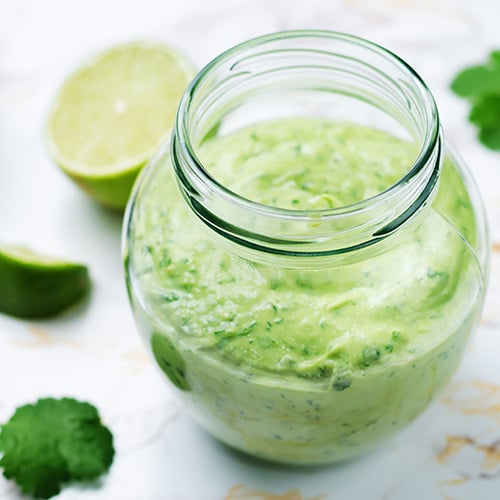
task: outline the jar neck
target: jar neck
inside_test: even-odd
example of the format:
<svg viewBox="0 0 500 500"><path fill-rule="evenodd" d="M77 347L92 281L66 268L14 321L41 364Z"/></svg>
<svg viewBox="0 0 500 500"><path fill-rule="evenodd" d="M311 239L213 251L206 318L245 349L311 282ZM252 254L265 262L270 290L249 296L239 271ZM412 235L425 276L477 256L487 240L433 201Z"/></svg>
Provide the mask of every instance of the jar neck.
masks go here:
<svg viewBox="0 0 500 500"><path fill-rule="evenodd" d="M286 256L325 256L350 252L373 245L401 229L425 207L435 192L443 156L438 113L431 93L417 74L395 55L376 45L358 38L338 33L318 31L300 31L279 33L252 40L227 51L213 61L196 76L181 100L171 143L172 161L182 194L195 215L208 227L226 239L248 249ZM228 128L279 117L318 114L325 117L325 110L332 108L338 114L334 117L356 122L349 114L356 108L359 116L370 124L387 123L396 124L415 145L417 152L414 160L401 180L377 195L354 204L326 210L290 210L263 205L240 196L220 183L208 172L197 155L197 149L206 139Z"/></svg>

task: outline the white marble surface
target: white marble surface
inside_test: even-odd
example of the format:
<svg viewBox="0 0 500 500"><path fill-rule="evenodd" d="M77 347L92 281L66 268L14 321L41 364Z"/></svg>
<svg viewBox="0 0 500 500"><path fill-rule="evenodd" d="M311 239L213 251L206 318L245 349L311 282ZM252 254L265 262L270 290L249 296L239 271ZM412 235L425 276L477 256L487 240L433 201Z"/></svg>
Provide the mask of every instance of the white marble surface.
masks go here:
<svg viewBox="0 0 500 500"><path fill-rule="evenodd" d="M15 407L43 396L69 395L95 403L115 435L116 459L108 475L97 485L67 487L58 498L64 500L105 499L134 500L435 500L500 500L500 253L500 154L485 150L476 142L473 128L466 121L467 107L446 89L451 77L461 67L483 57L491 47L500 47L500 4L495 0L290 0L286 1L106 0L0 0L0 239L5 242L24 243L42 251L89 263L94 285L89 301L51 321L26 322L0 316L0 422L7 420ZM152 37L180 46L199 67L228 46L255 35L291 28L324 28L354 33L379 42L406 58L430 85L438 101L447 138L457 146L470 165L483 194L491 224L493 251L490 287L481 325L455 378L440 399L408 429L370 455L340 466L303 470L263 464L235 454L213 440L195 425L150 363L136 333L126 297L120 259L120 217L95 207L51 164L43 149L41 130L52 97L66 74L86 56L117 41ZM21 499L14 485L0 478L0 499Z"/></svg>

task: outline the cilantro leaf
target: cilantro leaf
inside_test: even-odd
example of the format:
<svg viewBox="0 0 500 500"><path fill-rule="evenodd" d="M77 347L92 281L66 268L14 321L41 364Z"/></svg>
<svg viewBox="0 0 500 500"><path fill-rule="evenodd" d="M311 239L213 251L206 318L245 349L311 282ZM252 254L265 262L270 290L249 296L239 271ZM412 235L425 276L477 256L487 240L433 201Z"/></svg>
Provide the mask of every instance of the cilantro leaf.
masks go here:
<svg viewBox="0 0 500 500"><path fill-rule="evenodd" d="M492 51L486 64L473 66L460 72L451 83L451 89L458 95L467 98L471 104L471 110L469 116L469 121L477 126L479 130L478 136L480 141L486 146L491 149L500 150L500 51Z"/></svg>
<svg viewBox="0 0 500 500"><path fill-rule="evenodd" d="M479 95L499 92L500 88L500 61L488 66L474 66L466 69L460 72L451 83L451 89L458 95L462 97L473 97Z"/></svg>
<svg viewBox="0 0 500 500"><path fill-rule="evenodd" d="M494 128L482 128L479 133L479 139L483 144L491 149L496 150L500 150L500 127Z"/></svg>
<svg viewBox="0 0 500 500"><path fill-rule="evenodd" d="M59 493L63 483L73 480L93 480L109 469L114 457L113 438L111 433L101 422L96 408L92 405L69 398L57 399L47 398L18 408L8 422L1 426L0 439L0 450L3 454L0 460L0 465L6 478L15 480L23 493L30 494L38 498L48 498Z"/></svg>
<svg viewBox="0 0 500 500"><path fill-rule="evenodd" d="M490 61L494 64L500 64L500 50L495 50L490 53Z"/></svg>
<svg viewBox="0 0 500 500"><path fill-rule="evenodd" d="M481 128L495 128L500 126L500 93L496 95L487 95L483 97L478 97L473 104L469 116L469 121Z"/></svg>

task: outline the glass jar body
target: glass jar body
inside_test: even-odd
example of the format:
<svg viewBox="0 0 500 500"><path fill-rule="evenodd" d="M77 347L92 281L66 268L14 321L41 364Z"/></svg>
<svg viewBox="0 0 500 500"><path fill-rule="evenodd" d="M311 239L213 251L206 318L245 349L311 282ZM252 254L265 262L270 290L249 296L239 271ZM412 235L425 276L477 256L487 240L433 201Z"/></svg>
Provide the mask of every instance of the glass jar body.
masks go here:
<svg viewBox="0 0 500 500"><path fill-rule="evenodd" d="M468 340L477 323L484 298L488 259L488 243L482 204L465 166L451 151L443 152L437 113L423 83L400 60L376 46L336 33L295 32L251 43L223 56L197 77L181 103L170 149L166 146L142 173L127 210L124 252L129 295L139 329L160 370L177 389L196 418L214 435L232 447L265 459L296 464L317 464L344 460L363 453L404 427L428 406L456 370ZM392 186L359 203L331 210L279 210L238 195L209 176L194 150L205 141L216 141L228 135L226 123L237 123L237 127L277 118L281 120L267 129L283 130L283 115L296 124L297 116L322 116L333 110L341 113L332 119L378 126L381 110L409 131L404 142L348 126L338 145L350 151L330 150L328 168L340 168L329 184L351 184L358 162L374 180L378 174L372 162L385 169L391 157L413 139L421 153L408 160L408 173ZM297 153L306 166L312 148L299 133L289 145L280 137L272 154L250 134L248 144L234 141L217 150L217 156L253 158L260 154L266 170L278 153L285 159L280 193L289 198L291 166ZM247 178L268 179L267 170L255 175L253 162ZM334 195L311 197L314 203L330 203ZM383 116L381 128L389 124Z"/></svg>
<svg viewBox="0 0 500 500"><path fill-rule="evenodd" d="M209 234L194 217L180 195L167 152L151 163L142 177L129 222L128 267L130 297L139 328L158 365L178 390L199 421L214 435L233 447L263 458L284 462L310 464L343 460L361 454L405 426L428 406L456 370L470 335L476 325L484 296L485 261L480 258L482 211L471 202L478 197L464 181L458 162L448 156L436 199L417 225L396 236L381 252L369 251L365 257L335 265L335 259L323 262L317 269L300 269L259 262L232 253ZM337 332L328 345L321 341L322 333L332 328Z"/></svg>

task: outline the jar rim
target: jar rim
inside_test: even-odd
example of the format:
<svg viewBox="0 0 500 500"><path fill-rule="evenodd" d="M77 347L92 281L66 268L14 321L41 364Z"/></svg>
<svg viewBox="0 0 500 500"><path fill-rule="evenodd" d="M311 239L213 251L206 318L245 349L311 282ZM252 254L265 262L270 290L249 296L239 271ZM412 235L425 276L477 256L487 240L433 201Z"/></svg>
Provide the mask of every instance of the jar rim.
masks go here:
<svg viewBox="0 0 500 500"><path fill-rule="evenodd" d="M348 213L351 215L374 206L378 201L387 200L424 168L433 155L440 138L440 125L438 109L430 89L421 77L406 61L390 50L376 43L358 36L346 33L326 30L307 29L309 30L289 30L272 33L256 37L240 43L222 52L202 68L192 80L180 100L174 130L175 136L183 138L180 145L189 156L201 180L224 196L230 198L241 206L250 209L257 214L279 216L287 218L315 220L320 216L323 220ZM312 38L336 40L355 44L373 52L400 66L415 82L426 100L429 118L425 136L417 156L405 175L386 189L374 195L351 204L327 209L298 209L279 207L263 204L240 195L227 187L208 172L199 159L190 138L187 122L192 101L200 86L208 76L230 58L244 50L256 47L267 42L296 38Z"/></svg>
<svg viewBox="0 0 500 500"><path fill-rule="evenodd" d="M431 92L417 72L397 55L375 43L353 35L325 30L301 30L272 33L252 39L230 48L208 63L195 77L186 90L180 101L170 147L172 162L183 195L195 214L206 225L226 239L250 249L287 256L325 256L349 252L370 246L388 236L413 219L435 192L443 158L442 136L437 107ZM205 167L198 157L191 135L191 124L198 128L206 113L211 101L204 101L220 85L225 86L218 96L224 96L232 84L228 74L241 63L279 52L294 54L307 52L343 60L370 73L377 81L375 101L366 101L388 115L397 118L389 110L394 104L390 99L396 99L396 113L402 112L419 137L418 154L403 177L383 191L354 203L327 209L293 209L266 205L240 195L217 180ZM350 92L351 87L340 86L332 92L348 95L363 100L361 96ZM253 73L242 66L238 75L245 79ZM378 57L376 66L366 54ZM209 123L205 138L216 123ZM297 68L307 69L309 64L298 64ZM332 46L325 48L317 45L327 42ZM344 70L340 64L339 69L349 76L352 72ZM286 67L277 66L273 71L277 72ZM383 103L376 100L383 95ZM337 68L336 63L329 68Z"/></svg>

